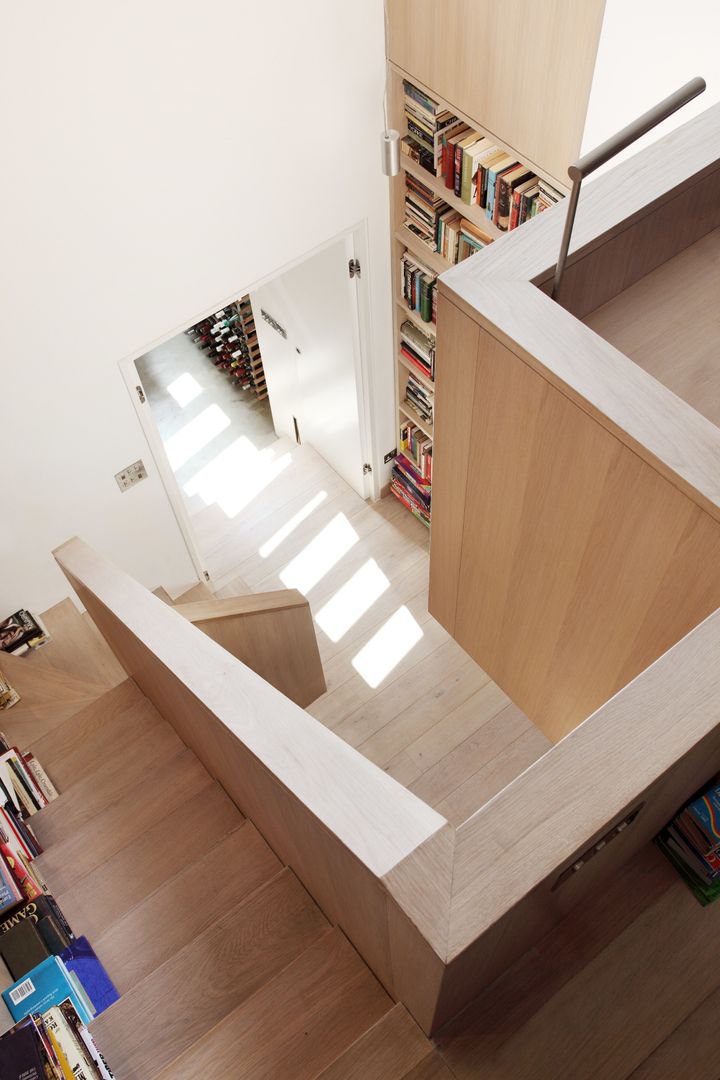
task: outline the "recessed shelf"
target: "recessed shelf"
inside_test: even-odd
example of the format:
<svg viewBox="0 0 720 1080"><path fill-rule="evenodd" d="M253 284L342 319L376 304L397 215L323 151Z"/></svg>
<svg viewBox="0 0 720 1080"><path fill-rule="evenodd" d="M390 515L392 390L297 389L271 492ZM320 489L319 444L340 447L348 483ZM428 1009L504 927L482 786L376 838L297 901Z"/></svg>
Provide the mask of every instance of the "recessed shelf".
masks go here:
<svg viewBox="0 0 720 1080"><path fill-rule="evenodd" d="M401 158L401 167L408 173L412 175L479 229L488 235L491 241L505 235L504 231L499 229L486 215L484 209L476 205L469 205L455 195L454 191L446 187L443 180L436 177L417 163L403 154Z"/></svg>
<svg viewBox="0 0 720 1080"><path fill-rule="evenodd" d="M395 233L395 238L407 248L421 262L435 273L440 274L451 268L451 264L438 253L433 251L426 245L406 227L402 225Z"/></svg>
<svg viewBox="0 0 720 1080"><path fill-rule="evenodd" d="M405 319L410 320L418 329L434 338L436 335L436 324L432 322L426 322L420 317L419 313L409 308L406 303L402 298L396 296L396 303L403 313Z"/></svg>
<svg viewBox="0 0 720 1080"><path fill-rule="evenodd" d="M431 392L434 393L435 389L435 385L433 381L419 371L419 369L401 355L398 355L398 363L406 369L407 371L412 373L423 386Z"/></svg>
<svg viewBox="0 0 720 1080"><path fill-rule="evenodd" d="M398 407L400 412L408 419L415 423L421 431L430 438L434 438L433 431L433 424L422 419L419 415L407 401L400 401Z"/></svg>

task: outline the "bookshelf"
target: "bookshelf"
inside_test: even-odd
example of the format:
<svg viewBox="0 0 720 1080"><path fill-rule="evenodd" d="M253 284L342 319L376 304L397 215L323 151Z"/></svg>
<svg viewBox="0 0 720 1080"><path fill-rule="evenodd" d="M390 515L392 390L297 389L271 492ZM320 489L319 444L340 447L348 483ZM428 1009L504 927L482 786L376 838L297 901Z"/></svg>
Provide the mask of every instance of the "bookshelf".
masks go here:
<svg viewBox="0 0 720 1080"><path fill-rule="evenodd" d="M434 357L436 334L437 278L462 259L475 254L567 194L567 187L477 120L444 100L438 92L389 62L389 120L411 153L401 152L399 174L391 179L392 263L396 404L398 452L393 463L390 491L427 526L431 523L432 453L435 384ZM428 114L422 99L435 103L432 119L421 125ZM461 149L441 150L442 142L455 138ZM492 217L488 217L487 206L495 207L495 186L502 196ZM447 167L453 169L453 182L449 188ZM417 93L405 91L409 82Z"/></svg>

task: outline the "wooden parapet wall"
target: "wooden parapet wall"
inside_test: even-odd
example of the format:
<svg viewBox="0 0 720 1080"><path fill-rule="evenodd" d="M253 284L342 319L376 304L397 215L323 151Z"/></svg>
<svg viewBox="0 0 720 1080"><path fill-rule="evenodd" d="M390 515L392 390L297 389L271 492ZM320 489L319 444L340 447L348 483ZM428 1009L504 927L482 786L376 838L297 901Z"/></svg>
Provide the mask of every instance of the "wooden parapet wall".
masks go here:
<svg viewBox="0 0 720 1080"><path fill-rule="evenodd" d="M430 611L551 740L559 740L720 605L720 430L532 284L545 281L559 246L565 209L559 206L442 276L439 310L430 589ZM631 282L717 223L720 204L714 204L720 155L720 106L715 107L589 186L581 199L568 281L580 311L606 300L611 281ZM680 225L669 231L666 207L679 206Z"/></svg>
<svg viewBox="0 0 720 1080"><path fill-rule="evenodd" d="M291 589L260 593L224 599L212 599L176 605L174 609L299 706L305 708L326 691L326 685L313 620L308 601L299 591Z"/></svg>
<svg viewBox="0 0 720 1080"><path fill-rule="evenodd" d="M447 929L451 860L447 858L451 829L442 817L227 652L171 608L76 538L55 551L55 558L125 670L246 815L257 825L279 856L292 868L329 917L339 924L393 996L405 1002L421 1024L428 1025L435 1009ZM430 861L436 881L434 895L446 897L441 911L427 911L425 888L418 885L416 863ZM425 982L418 979L417 964L425 973Z"/></svg>

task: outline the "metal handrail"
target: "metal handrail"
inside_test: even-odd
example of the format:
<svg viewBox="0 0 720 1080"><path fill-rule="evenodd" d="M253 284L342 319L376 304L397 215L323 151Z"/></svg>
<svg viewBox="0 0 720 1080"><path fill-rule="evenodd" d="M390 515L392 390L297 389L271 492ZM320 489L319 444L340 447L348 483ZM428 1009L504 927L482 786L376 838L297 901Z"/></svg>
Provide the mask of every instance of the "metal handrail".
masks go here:
<svg viewBox="0 0 720 1080"><path fill-rule="evenodd" d="M567 211L559 255L555 270L551 297L555 298L560 286L565 267L578 203L581 184L583 179L704 91L707 83L700 77L695 77L593 150L589 152L569 166L568 175L572 181L572 188L567 201Z"/></svg>

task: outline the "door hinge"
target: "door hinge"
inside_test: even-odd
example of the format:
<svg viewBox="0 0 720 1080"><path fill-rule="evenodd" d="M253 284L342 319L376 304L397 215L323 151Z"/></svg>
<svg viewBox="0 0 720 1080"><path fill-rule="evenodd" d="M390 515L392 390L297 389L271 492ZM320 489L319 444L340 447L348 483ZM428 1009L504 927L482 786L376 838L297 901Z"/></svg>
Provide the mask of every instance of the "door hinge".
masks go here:
<svg viewBox="0 0 720 1080"><path fill-rule="evenodd" d="M363 475L367 475L373 472L371 464L367 463L366 462L363 466Z"/></svg>
<svg viewBox="0 0 720 1080"><path fill-rule="evenodd" d="M138 384L135 388L139 399L141 404L144 404L146 401L146 397L143 390L142 386Z"/></svg>
<svg viewBox="0 0 720 1080"><path fill-rule="evenodd" d="M352 279L361 277L361 265L358 259L354 258L351 258L348 263L349 278Z"/></svg>
<svg viewBox="0 0 720 1080"><path fill-rule="evenodd" d="M206 582L210 582L210 575L208 571L207 570L203 570L203 576Z"/></svg>

